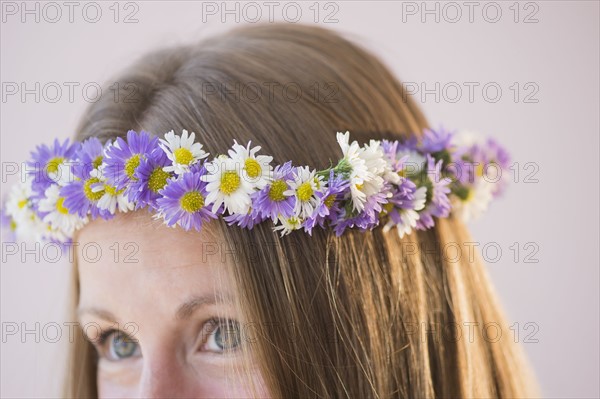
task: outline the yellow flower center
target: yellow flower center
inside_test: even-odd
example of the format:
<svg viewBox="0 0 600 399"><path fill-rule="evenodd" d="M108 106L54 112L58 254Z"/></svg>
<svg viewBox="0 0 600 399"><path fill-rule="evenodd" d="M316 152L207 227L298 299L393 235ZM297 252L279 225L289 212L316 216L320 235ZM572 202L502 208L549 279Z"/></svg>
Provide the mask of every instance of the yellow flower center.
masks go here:
<svg viewBox="0 0 600 399"><path fill-rule="evenodd" d="M238 175L236 171L227 171L222 174L221 181L221 185L220 189L223 193L227 195L231 194L237 190L240 186L241 182L240 176Z"/></svg>
<svg viewBox="0 0 600 399"><path fill-rule="evenodd" d="M481 177L483 176L484 170L484 165L481 163L480 163L476 166L475 171L476 176Z"/></svg>
<svg viewBox="0 0 600 399"><path fill-rule="evenodd" d="M287 190L288 187L284 180L277 180L272 183L268 195L271 200L276 202L281 201L285 199L285 197L283 193Z"/></svg>
<svg viewBox="0 0 600 399"><path fill-rule="evenodd" d="M11 231L15 231L17 227L16 221L12 220L10 222L10 229Z"/></svg>
<svg viewBox="0 0 600 399"><path fill-rule="evenodd" d="M249 177L254 178L255 178L261 175L262 169L260 165L256 159L251 158L247 158L245 161L245 169Z"/></svg>
<svg viewBox="0 0 600 399"><path fill-rule="evenodd" d="M137 180L134 176L134 174L136 170L140 163L140 154L135 154L126 161L125 166L125 172L127 176L131 179Z"/></svg>
<svg viewBox="0 0 600 399"><path fill-rule="evenodd" d="M312 196L314 192L310 183L311 182L305 182L300 185L297 189L297 196L300 201L305 202L309 200Z"/></svg>
<svg viewBox="0 0 600 399"><path fill-rule="evenodd" d="M472 200L474 190L472 189L467 189L467 192L464 199L463 198L463 202L467 202L471 200Z"/></svg>
<svg viewBox="0 0 600 399"><path fill-rule="evenodd" d="M317 177L315 177L314 180L315 184L317 189L320 189L321 187L321 183Z"/></svg>
<svg viewBox="0 0 600 399"><path fill-rule="evenodd" d="M100 182L101 181L97 178L93 177L89 179L84 183L84 193L87 198L91 201L98 201L104 195L104 191L103 190L96 192L92 191L92 185Z"/></svg>
<svg viewBox="0 0 600 399"><path fill-rule="evenodd" d="M155 169L154 169L150 175L149 179L148 184L149 189L156 193L163 188L167 183L167 181L170 176L171 175L160 167Z"/></svg>
<svg viewBox="0 0 600 399"><path fill-rule="evenodd" d="M103 158L100 154L93 162L93 167L95 168L97 168L102 164Z"/></svg>
<svg viewBox="0 0 600 399"><path fill-rule="evenodd" d="M175 158L175 162L181 164L185 165L189 165L193 160L193 158L194 158L192 153L189 149L185 148L177 148L173 153L173 154Z"/></svg>
<svg viewBox="0 0 600 399"><path fill-rule="evenodd" d="M68 210L63 204L64 200L66 200L62 197L59 197L56 203L56 208L59 213L64 214L68 214L69 211Z"/></svg>
<svg viewBox="0 0 600 399"><path fill-rule="evenodd" d="M64 158L60 157L56 157L49 160L46 166L46 169L48 173L57 173L59 165L64 161Z"/></svg>
<svg viewBox="0 0 600 399"><path fill-rule="evenodd" d="M112 196L115 196L122 193L126 189L122 189L117 191L116 187L109 185L105 184L104 189L106 192Z"/></svg>
<svg viewBox="0 0 600 399"><path fill-rule="evenodd" d="M389 221L389 217L383 210L379 213L378 218L380 222L387 222L388 219Z"/></svg>
<svg viewBox="0 0 600 399"><path fill-rule="evenodd" d="M332 195L327 196L324 201L324 203L327 208L331 208L335 200L336 196L337 195L332 194Z"/></svg>
<svg viewBox="0 0 600 399"><path fill-rule="evenodd" d="M363 184L357 184L355 185L356 187L359 191L363 189Z"/></svg>
<svg viewBox="0 0 600 399"><path fill-rule="evenodd" d="M288 222L293 229L294 227L294 229L298 227L300 223L300 219L294 216L293 216L288 219Z"/></svg>
<svg viewBox="0 0 600 399"><path fill-rule="evenodd" d="M391 203L387 203L383 205L383 209L385 213L390 213L393 209L393 204Z"/></svg>
<svg viewBox="0 0 600 399"><path fill-rule="evenodd" d="M17 205L19 206L17 207L21 209L23 208L27 205L28 201L27 199L22 199L24 200L19 201Z"/></svg>
<svg viewBox="0 0 600 399"><path fill-rule="evenodd" d="M184 194L180 199L180 205L183 210L189 213L193 213L199 211L204 205L204 198L200 192L196 191L191 191Z"/></svg>

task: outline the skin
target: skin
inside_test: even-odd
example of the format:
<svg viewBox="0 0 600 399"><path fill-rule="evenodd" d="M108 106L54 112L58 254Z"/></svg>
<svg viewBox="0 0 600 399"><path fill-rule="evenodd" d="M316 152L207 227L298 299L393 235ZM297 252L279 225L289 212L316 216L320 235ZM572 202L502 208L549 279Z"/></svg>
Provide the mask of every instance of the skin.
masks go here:
<svg viewBox="0 0 600 399"><path fill-rule="evenodd" d="M87 337L95 346L99 354L97 373L98 393L101 398L115 397L174 398L197 397L228 398L253 396L252 383L260 397L267 397L262 378L253 360L249 359L250 369L242 369L243 359L239 344L222 345L227 342L244 343L243 334L233 334L231 340L223 339L227 325L225 321L215 323L212 319L237 321L243 326L243 319L231 301L235 295L224 269L233 265L231 257L215 253L214 244L224 246L224 242L205 228L200 232L186 232L179 228L170 228L155 221L144 211L118 215L109 221L99 219L92 222L80 231L77 258L80 287L79 320ZM111 333L101 344L97 325L102 333L116 328L128 333L130 338L118 340L119 334ZM94 248L101 248L101 255L97 256Z"/></svg>

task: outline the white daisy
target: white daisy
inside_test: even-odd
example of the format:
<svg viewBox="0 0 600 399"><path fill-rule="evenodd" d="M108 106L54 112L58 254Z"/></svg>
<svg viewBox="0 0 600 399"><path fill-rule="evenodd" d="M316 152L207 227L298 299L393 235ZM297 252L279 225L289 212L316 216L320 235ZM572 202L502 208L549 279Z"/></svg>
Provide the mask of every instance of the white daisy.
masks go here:
<svg viewBox="0 0 600 399"><path fill-rule="evenodd" d="M387 162L384 158L384 154L379 141L371 140L370 144L361 148L356 140L349 144L349 132L343 133L337 132L337 140L342 150L344 157L343 159L350 165L351 170L349 174L350 186L353 206L354 210L359 212L364 209L364 205L370 195L376 194L382 189L384 182L382 175L386 172Z"/></svg>
<svg viewBox="0 0 600 399"><path fill-rule="evenodd" d="M201 180L208 183L206 187L208 194L205 200L207 204L212 204L212 212L216 213L220 206L224 203L225 208L230 214L237 213L247 213L251 204L250 194L254 192L254 186L248 181L241 176L240 163L237 159L232 159L223 155L216 158L212 161L206 164L207 174L201 176Z"/></svg>
<svg viewBox="0 0 600 399"><path fill-rule="evenodd" d="M71 237L75 231L84 226L88 220L87 218L81 218L75 214L70 214L67 208L63 206L64 198L60 196L60 188L57 184L53 184L47 188L44 194L46 198L40 199L38 207L40 212L47 212L43 219L44 222L50 225L51 230L49 231L55 230L57 234L62 232L66 237Z"/></svg>
<svg viewBox="0 0 600 399"><path fill-rule="evenodd" d="M54 182L58 183L63 175L63 171L65 170L66 163L67 161L61 157L57 157L50 160L47 165L45 171L50 179Z"/></svg>
<svg viewBox="0 0 600 399"><path fill-rule="evenodd" d="M22 213L26 213L29 208L29 200L32 195L31 180L32 179L28 178L17 183L12 186L5 205L6 213L15 219L20 217Z"/></svg>
<svg viewBox="0 0 600 399"><path fill-rule="evenodd" d="M308 166L298 167L293 173L295 179L287 181L290 189L283 192L283 196L295 196L296 200L293 214L303 219L311 216L314 210L318 206L320 199L315 195L318 191L322 190L324 183L321 176L317 176L315 170L311 171Z"/></svg>
<svg viewBox="0 0 600 399"><path fill-rule="evenodd" d="M466 199L462 199L458 197L454 196L452 209L452 213L464 222L468 222L477 218L484 212L487 210L489 204L493 198L494 184L483 179L477 179L474 185L470 187Z"/></svg>
<svg viewBox="0 0 600 399"><path fill-rule="evenodd" d="M413 209L417 211L418 211L422 210L425 206L426 201L427 187L423 186L424 187L420 187L415 191L414 195L413 204Z"/></svg>
<svg viewBox="0 0 600 399"><path fill-rule="evenodd" d="M99 209L107 210L113 215L117 211L125 213L134 209L134 203L128 200L124 193L125 189L118 190L114 187L104 183L104 187L98 187L92 188L93 193L103 191L103 194L96 204Z"/></svg>
<svg viewBox="0 0 600 399"><path fill-rule="evenodd" d="M189 166L204 158L206 158L209 154L202 149L202 144L198 143L194 143L195 137L195 133L188 134L187 130L183 129L181 136L176 135L173 131L171 131L165 134L165 139L159 139L159 145L166 154L168 158L172 161L172 165L162 168L168 172L173 172L179 176L189 169Z"/></svg>
<svg viewBox="0 0 600 399"><path fill-rule="evenodd" d="M13 186L8 196L5 206L6 213L11 219L11 229L17 236L26 240L41 241L42 237L41 233L46 229L44 224L30 206L30 196L32 195L31 184L31 176L27 177Z"/></svg>
<svg viewBox="0 0 600 399"><path fill-rule="evenodd" d="M401 177L398 172L394 170L394 163L396 162L395 158L393 161L383 150L383 147L380 145L379 147L383 155L382 157L385 161L385 165L383 171L382 176L385 181L395 184L399 184L401 180Z"/></svg>
<svg viewBox="0 0 600 399"><path fill-rule="evenodd" d="M75 181L76 178L73 173L72 167L75 163L75 161L64 161L57 165L57 172L53 175L53 179L59 186L63 187L72 182Z"/></svg>
<svg viewBox="0 0 600 399"><path fill-rule="evenodd" d="M383 232L386 233L394 226L397 228L397 232L400 238L402 238L406 235L411 233L416 226L420 216L417 211L421 210L425 207L427 188L425 187L420 187L414 192L413 208L409 209L397 209L401 220L400 224L390 220L383 226Z"/></svg>
<svg viewBox="0 0 600 399"><path fill-rule="evenodd" d="M412 209L403 209L399 211L401 222L397 224L392 221L388 221L383 228L383 232L386 233L393 227L396 226L398 234L401 239L405 235L411 233L412 229L416 227L419 216L418 212Z"/></svg>
<svg viewBox="0 0 600 399"><path fill-rule="evenodd" d="M379 177L392 172L391 165L386 159L380 140L370 140L369 144L365 144L360 150L359 155L365 161L368 171ZM384 182L377 179L374 181L369 181L365 182L364 192L369 196L379 192Z"/></svg>
<svg viewBox="0 0 600 399"><path fill-rule="evenodd" d="M279 218L278 220L279 224L278 224L273 227L273 231L280 231L280 236L282 237L292 232L292 231L300 229L302 224L302 220L295 216L288 218Z"/></svg>
<svg viewBox="0 0 600 399"><path fill-rule="evenodd" d="M96 206L100 209L107 210L113 215L117 211L126 213L127 212L134 209L135 204L127 199L127 197L124 193L125 189L118 190L113 186L107 184L106 180L103 176L103 165L101 165L96 169L92 170L90 173L91 176L99 179L101 183L92 186L91 191L95 193L104 192L101 198L97 201Z"/></svg>
<svg viewBox="0 0 600 399"><path fill-rule="evenodd" d="M259 155L254 155L261 149L260 145L250 149L251 142L248 143L247 147L243 147L234 140L234 144L228 152L231 158L239 161L243 172L242 176L251 183L258 189L262 189L270 182L272 169L270 164L273 160L273 156Z"/></svg>
<svg viewBox="0 0 600 399"><path fill-rule="evenodd" d="M44 233L48 227L38 216L32 209L28 208L27 212L23 214L21 218L12 220L14 231L17 237L23 238L23 240L39 241L43 241Z"/></svg>
<svg viewBox="0 0 600 399"><path fill-rule="evenodd" d="M42 234L43 239L47 241L68 242L72 236L67 234L63 231L57 228L54 228L50 225L42 223L45 227Z"/></svg>

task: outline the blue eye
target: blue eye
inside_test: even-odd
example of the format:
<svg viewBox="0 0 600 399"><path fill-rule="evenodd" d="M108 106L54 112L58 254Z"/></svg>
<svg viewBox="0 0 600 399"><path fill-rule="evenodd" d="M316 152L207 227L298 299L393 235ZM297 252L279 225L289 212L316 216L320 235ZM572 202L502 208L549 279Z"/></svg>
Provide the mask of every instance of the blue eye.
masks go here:
<svg viewBox="0 0 600 399"><path fill-rule="evenodd" d="M108 360L113 361L117 361L135 357L141 356L141 350L138 342L127 334L120 331L112 330L104 333L100 340L99 354Z"/></svg>
<svg viewBox="0 0 600 399"><path fill-rule="evenodd" d="M239 323L233 320L212 320L213 327L211 332L207 339L205 350L218 353L232 351L238 348L241 343L241 335Z"/></svg>

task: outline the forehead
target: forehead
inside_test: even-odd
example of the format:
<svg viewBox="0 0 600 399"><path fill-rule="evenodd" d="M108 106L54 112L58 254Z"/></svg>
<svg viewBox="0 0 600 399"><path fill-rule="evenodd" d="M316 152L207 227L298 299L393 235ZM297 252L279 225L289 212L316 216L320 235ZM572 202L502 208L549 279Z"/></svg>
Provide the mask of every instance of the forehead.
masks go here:
<svg viewBox="0 0 600 399"><path fill-rule="evenodd" d="M145 210L128 214L120 214L108 221L100 219L93 221L79 232L75 249L81 290L80 297L80 306L97 306L99 301L111 303L122 303L147 305L160 298L160 304L179 303L192 295L207 295L212 294L229 295L230 287L225 269L233 263L233 258L227 256L226 242L213 230L206 228L201 232L187 232L180 228L170 228L155 220Z"/></svg>

